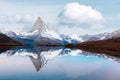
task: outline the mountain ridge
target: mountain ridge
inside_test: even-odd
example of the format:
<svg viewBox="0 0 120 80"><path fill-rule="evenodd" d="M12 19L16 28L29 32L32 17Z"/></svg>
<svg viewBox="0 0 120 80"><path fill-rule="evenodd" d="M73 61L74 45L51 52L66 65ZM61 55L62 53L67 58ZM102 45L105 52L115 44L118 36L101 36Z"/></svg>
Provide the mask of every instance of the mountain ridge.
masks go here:
<svg viewBox="0 0 120 80"><path fill-rule="evenodd" d="M25 43L27 45L36 45L40 46L44 45L51 46L64 46L70 44L77 44L82 42L91 41L103 40L115 38L120 37L119 34L120 36L120 30L115 31L111 33L102 33L95 35L84 35L78 36L74 34L71 35L59 34L55 32L46 25L43 20L39 17L38 18L35 23L32 30L30 31L32 32L27 33L23 32L25 33L17 33L10 31L6 32L5 34L12 39L16 41L21 43Z"/></svg>
<svg viewBox="0 0 120 80"><path fill-rule="evenodd" d="M30 31L32 32L26 33L18 33L20 34L16 33L12 32L13 31L6 32L6 36L7 35L17 41L19 41L27 44L28 45L37 45L39 46L44 45L51 46L49 45L54 46L61 46L72 43L74 44L78 43L82 41L81 39L77 39L80 37L73 35L75 36L71 35L64 35L64 38L62 34L59 34L55 32L47 26L44 22L39 16L35 23L32 30Z"/></svg>
<svg viewBox="0 0 120 80"><path fill-rule="evenodd" d="M25 44L17 41L9 37L2 33L0 33L0 46L24 46Z"/></svg>

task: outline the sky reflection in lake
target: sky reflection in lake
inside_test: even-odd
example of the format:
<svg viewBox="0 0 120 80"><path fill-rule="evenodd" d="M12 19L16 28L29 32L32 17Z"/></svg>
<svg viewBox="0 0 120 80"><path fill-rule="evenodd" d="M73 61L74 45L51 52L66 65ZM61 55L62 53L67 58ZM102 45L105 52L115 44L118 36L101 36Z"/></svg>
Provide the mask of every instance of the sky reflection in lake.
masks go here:
<svg viewBox="0 0 120 80"><path fill-rule="evenodd" d="M101 55L94 53L85 52L80 50L74 49L70 49L58 47L55 48L51 47L47 47L41 46L43 47L24 47L12 48L3 52L1 52L0 57L0 80L68 80L66 79L71 80L120 80L120 75L119 77L120 71L120 67L119 58L116 58L104 55ZM118 60L116 61L112 61L114 60ZM110 60L111 58L112 60Z"/></svg>

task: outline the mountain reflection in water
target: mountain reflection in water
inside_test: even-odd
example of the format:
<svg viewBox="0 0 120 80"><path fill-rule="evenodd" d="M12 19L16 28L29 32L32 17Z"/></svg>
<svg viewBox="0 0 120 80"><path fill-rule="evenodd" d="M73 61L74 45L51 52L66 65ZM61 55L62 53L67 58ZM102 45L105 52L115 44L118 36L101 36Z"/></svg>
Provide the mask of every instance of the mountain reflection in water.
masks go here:
<svg viewBox="0 0 120 80"><path fill-rule="evenodd" d="M0 80L120 80L120 74L119 76L120 70L120 63L119 65L120 59L117 57L111 56L103 54L96 53L92 53L83 51L76 49L72 49L61 47L40 46L31 46L15 47L6 46L0 48ZM1 57L1 56L5 56L5 58ZM34 69L35 67L35 71Z"/></svg>
<svg viewBox="0 0 120 80"><path fill-rule="evenodd" d="M13 47L4 46L6 47L1 47L1 52L0 50L1 55L5 55L9 56L16 55L25 56L30 58L32 62L36 69L36 71L39 71L46 63L52 59L53 59L58 56L68 54L72 51L70 49L61 47L57 47L43 46L30 46L16 47L11 48ZM79 50L77 50L77 54L78 54L82 51Z"/></svg>
<svg viewBox="0 0 120 80"><path fill-rule="evenodd" d="M94 53L83 51L76 49L71 49L62 47L58 47L44 46L27 46L15 47L7 46L4 46L0 47L0 54L2 55L11 56L16 55L28 57L32 60L31 61L33 64L36 70L37 71L38 71L49 61L55 58L56 57L60 56L69 55L73 56L77 55L92 56L96 56L101 58L108 59L115 61L120 62L120 59L116 57L103 54L95 53Z"/></svg>

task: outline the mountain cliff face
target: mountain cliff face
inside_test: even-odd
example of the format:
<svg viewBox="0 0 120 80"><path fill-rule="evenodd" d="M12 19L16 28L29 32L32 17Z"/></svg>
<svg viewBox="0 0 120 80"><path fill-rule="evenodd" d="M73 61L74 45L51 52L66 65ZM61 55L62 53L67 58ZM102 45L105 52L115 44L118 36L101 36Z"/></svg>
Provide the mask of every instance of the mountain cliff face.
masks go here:
<svg viewBox="0 0 120 80"><path fill-rule="evenodd" d="M39 16L33 28L33 31L37 31L38 34L37 35L35 40L35 44L40 45L62 45L63 44L62 39L59 35L52 30L53 29L48 28L48 26L44 24L44 23Z"/></svg>
<svg viewBox="0 0 120 80"><path fill-rule="evenodd" d="M20 46L25 45L25 44L18 42L9 37L4 34L0 33L0 46Z"/></svg>

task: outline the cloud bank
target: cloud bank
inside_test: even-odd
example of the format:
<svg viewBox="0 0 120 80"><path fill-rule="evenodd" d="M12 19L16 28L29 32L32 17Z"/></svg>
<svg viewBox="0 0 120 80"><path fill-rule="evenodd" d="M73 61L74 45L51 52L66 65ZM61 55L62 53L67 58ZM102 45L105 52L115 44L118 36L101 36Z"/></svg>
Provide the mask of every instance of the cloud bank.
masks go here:
<svg viewBox="0 0 120 80"><path fill-rule="evenodd" d="M76 2L72 2L74 3L70 3L66 4L64 8L58 16L58 25L62 26L75 27L76 27L84 29L91 29L95 30L97 29L101 29L105 26L103 26L104 18L102 14L103 13L101 13L98 11L94 9L90 6L82 5Z"/></svg>
<svg viewBox="0 0 120 80"><path fill-rule="evenodd" d="M103 14L102 13L91 6L81 4L77 2L68 3L64 6L65 5L20 5L3 2L1 2L0 5L0 31L6 31L11 30L17 32L25 32L31 30L37 17L39 16L42 17L43 21L50 27L51 27L55 30L60 33L67 34L76 34L80 35L87 34L95 34L112 31L119 29L119 24L120 18L119 14L117 17L116 15L110 16L103 16Z"/></svg>
<svg viewBox="0 0 120 80"><path fill-rule="evenodd" d="M27 5L15 4L7 2L3 2L5 1L1 2L0 3L0 32L3 31L8 31L21 32L25 32L31 30L38 16L39 18L39 16L48 23L45 24L48 24L51 28L51 24L53 24L53 22L59 12L56 10L61 9L61 6L57 5Z"/></svg>
<svg viewBox="0 0 120 80"><path fill-rule="evenodd" d="M29 31L33 24L34 21L35 23L34 19L35 21L35 17L31 15L21 15L18 14L14 15L13 16L11 15L5 16L7 15L0 15L0 27L1 31L13 31L18 32L25 31Z"/></svg>

